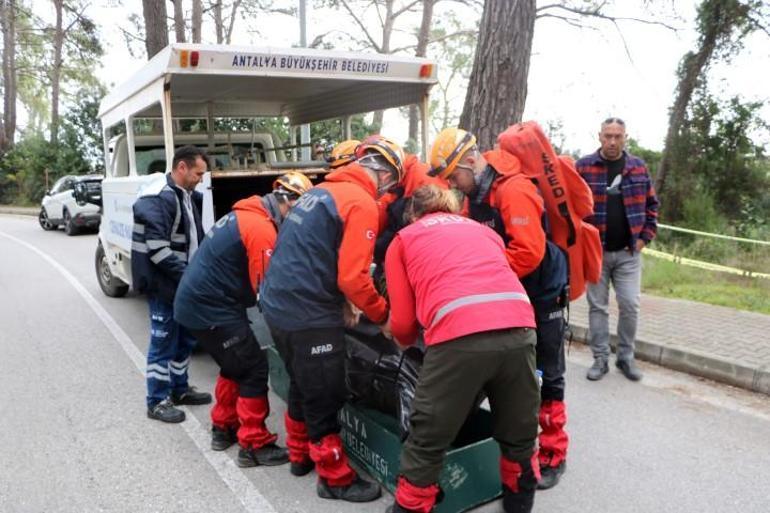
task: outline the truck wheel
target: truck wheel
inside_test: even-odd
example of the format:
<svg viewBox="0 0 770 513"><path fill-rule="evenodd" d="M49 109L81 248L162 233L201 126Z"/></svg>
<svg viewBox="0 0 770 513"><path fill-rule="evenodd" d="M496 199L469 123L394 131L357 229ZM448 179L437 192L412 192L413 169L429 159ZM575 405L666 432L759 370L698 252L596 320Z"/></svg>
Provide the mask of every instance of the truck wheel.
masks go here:
<svg viewBox="0 0 770 513"><path fill-rule="evenodd" d="M73 236L79 234L79 227L75 226L70 215L69 211L65 208L63 212L64 232L69 236Z"/></svg>
<svg viewBox="0 0 770 513"><path fill-rule="evenodd" d="M38 219L41 226L43 230L48 231L55 230L57 227L57 225L51 222L47 215L47 213L44 207L41 207L41 211L40 211Z"/></svg>
<svg viewBox="0 0 770 513"><path fill-rule="evenodd" d="M110 269L106 254L101 243L99 243L95 255L95 268L99 284L104 294L110 297L124 297L128 291L129 286L113 275Z"/></svg>

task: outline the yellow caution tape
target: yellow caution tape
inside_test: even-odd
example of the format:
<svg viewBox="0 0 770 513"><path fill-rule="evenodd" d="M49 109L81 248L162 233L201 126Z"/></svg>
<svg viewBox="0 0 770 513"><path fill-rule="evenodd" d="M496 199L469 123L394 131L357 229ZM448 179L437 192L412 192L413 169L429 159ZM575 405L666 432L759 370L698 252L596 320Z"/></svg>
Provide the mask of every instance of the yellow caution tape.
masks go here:
<svg viewBox="0 0 770 513"><path fill-rule="evenodd" d="M712 271L723 272L751 278L759 278L770 279L770 273L760 273L702 261L691 259L651 249L644 247L643 253L654 257L664 259L676 263L689 266Z"/></svg>
<svg viewBox="0 0 770 513"><path fill-rule="evenodd" d="M663 224L657 224L658 228L668 229L668 230L716 238L734 241L770 246L770 241L765 241L731 236L700 231Z"/></svg>

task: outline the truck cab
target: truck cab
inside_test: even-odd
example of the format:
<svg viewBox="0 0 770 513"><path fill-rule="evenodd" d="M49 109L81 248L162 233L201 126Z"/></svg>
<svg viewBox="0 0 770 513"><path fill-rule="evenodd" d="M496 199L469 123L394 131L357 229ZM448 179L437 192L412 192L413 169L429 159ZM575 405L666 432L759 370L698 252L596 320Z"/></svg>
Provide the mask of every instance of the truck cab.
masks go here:
<svg viewBox="0 0 770 513"><path fill-rule="evenodd" d="M314 181L320 181L328 170L324 161L310 158L317 142L299 138L300 126L332 120L339 125L338 139L350 139L352 115L416 104L422 113L422 158L427 149L427 113L430 88L437 82L435 65L428 59L376 54L346 53L297 48L285 49L192 44L172 44L157 54L135 74L111 92L101 101L99 116L102 123L106 171L102 186L102 219L95 261L97 278L104 293L115 298L127 294L131 280L131 248L133 225L133 204L146 186L165 179L177 148L190 144L204 148L210 157L208 171L198 189L204 194L203 227L206 232L219 217L227 213L238 199L270 192L275 178L291 170L305 173Z"/></svg>

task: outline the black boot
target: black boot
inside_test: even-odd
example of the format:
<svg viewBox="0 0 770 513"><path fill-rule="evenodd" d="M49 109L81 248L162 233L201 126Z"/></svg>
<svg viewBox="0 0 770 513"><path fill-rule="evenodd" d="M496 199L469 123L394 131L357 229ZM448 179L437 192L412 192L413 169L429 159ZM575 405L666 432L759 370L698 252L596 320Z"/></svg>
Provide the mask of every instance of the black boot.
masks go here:
<svg viewBox="0 0 770 513"><path fill-rule="evenodd" d="M223 429L212 425L212 434L211 449L215 451L224 451L238 441L237 436L238 427L231 427Z"/></svg>
<svg viewBox="0 0 770 513"><path fill-rule="evenodd" d="M562 461L558 466L541 466L541 478L537 485L537 489L543 490L552 488L558 484L561 476L566 471L566 461Z"/></svg>
<svg viewBox="0 0 770 513"><path fill-rule="evenodd" d="M212 398L211 394L203 392L198 392L195 387L191 386L184 392L180 393L172 393L171 399L175 405L202 405L212 403Z"/></svg>
<svg viewBox="0 0 770 513"><path fill-rule="evenodd" d="M504 486L503 489L503 511L506 513L530 513L533 507L535 490L521 490L516 493Z"/></svg>
<svg viewBox="0 0 770 513"><path fill-rule="evenodd" d="M328 499L339 500L358 503L363 502L370 502L378 499L381 495L381 490L379 484L370 482L364 480L357 475L352 482L346 486L331 486L322 478L318 478L317 489L317 493L319 497Z"/></svg>
<svg viewBox="0 0 770 513"><path fill-rule="evenodd" d="M290 462L290 473L295 476L300 477L306 475L312 471L315 467L315 463L308 457L302 462Z"/></svg>
<svg viewBox="0 0 770 513"><path fill-rule="evenodd" d="M288 451L284 448L280 447L273 443L271 443L256 449L252 448L245 448L241 447L237 459L237 465L242 468L258 466L275 466L287 463L289 461L288 456Z"/></svg>
<svg viewBox="0 0 770 513"><path fill-rule="evenodd" d="M185 415L184 411L177 409L169 399L165 399L147 410L147 414L148 418L169 423L178 423L185 420Z"/></svg>

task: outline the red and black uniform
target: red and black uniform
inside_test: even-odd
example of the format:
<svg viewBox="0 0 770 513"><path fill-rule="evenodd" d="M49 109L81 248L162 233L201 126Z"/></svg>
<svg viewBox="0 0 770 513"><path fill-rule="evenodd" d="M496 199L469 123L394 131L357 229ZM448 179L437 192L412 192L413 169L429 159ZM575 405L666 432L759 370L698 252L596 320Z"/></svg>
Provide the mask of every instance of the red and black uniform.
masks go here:
<svg viewBox="0 0 770 513"><path fill-rule="evenodd" d="M460 215L437 213L427 215L400 231L387 251L385 269L391 303L391 326L394 337L403 344L413 344L422 325L427 348L412 407L409 435L402 449L398 486L396 491L397 511L430 512L435 504L439 490L437 484L445 453L459 431L480 392L487 393L492 411L493 435L501 448L500 473L505 489L504 505L506 511L527 511L531 508L538 472L535 446L539 399L535 365L534 313L524 288L505 260L502 241L492 230Z"/></svg>
<svg viewBox="0 0 770 513"><path fill-rule="evenodd" d="M270 194L264 198L254 196L236 203L232 212L219 219L204 239L193 260L188 266L179 285L174 303L176 320L189 329L203 347L210 353L221 369L215 388L215 403L211 412L212 424L217 428L228 431L237 429L238 441L242 447L255 449L276 441L277 436L266 429L265 420L269 414L268 393L268 362L250 327L246 309L256 305L256 292L263 279L276 238L278 214L276 200Z"/></svg>
<svg viewBox="0 0 770 513"><path fill-rule="evenodd" d="M260 302L265 318L290 375L290 388L286 421L289 455L291 462L302 463L309 457L315 462L318 475L331 486L345 486L353 481L355 474L348 464L339 435L338 413L346 397L344 377L344 302L350 301L375 323L383 323L387 317L387 303L376 291L369 273L378 229L378 214L375 183L359 164L351 163L328 175L325 182L313 188L301 197L283 223L260 296Z"/></svg>
<svg viewBox="0 0 770 513"><path fill-rule="evenodd" d="M526 289L534 308L537 322L537 365L544 375L541 392L540 425L540 465L555 467L565 460L569 437L563 428L566 423L566 409L564 403L564 374L566 367L564 352L564 332L565 328L564 309L566 302L568 278L568 268L565 255L555 244L547 240L543 200L533 182L521 172L521 164L516 156L501 150L494 150L483 154L489 165L482 176L479 193L469 201L469 216L493 229L505 240L507 261Z"/></svg>

